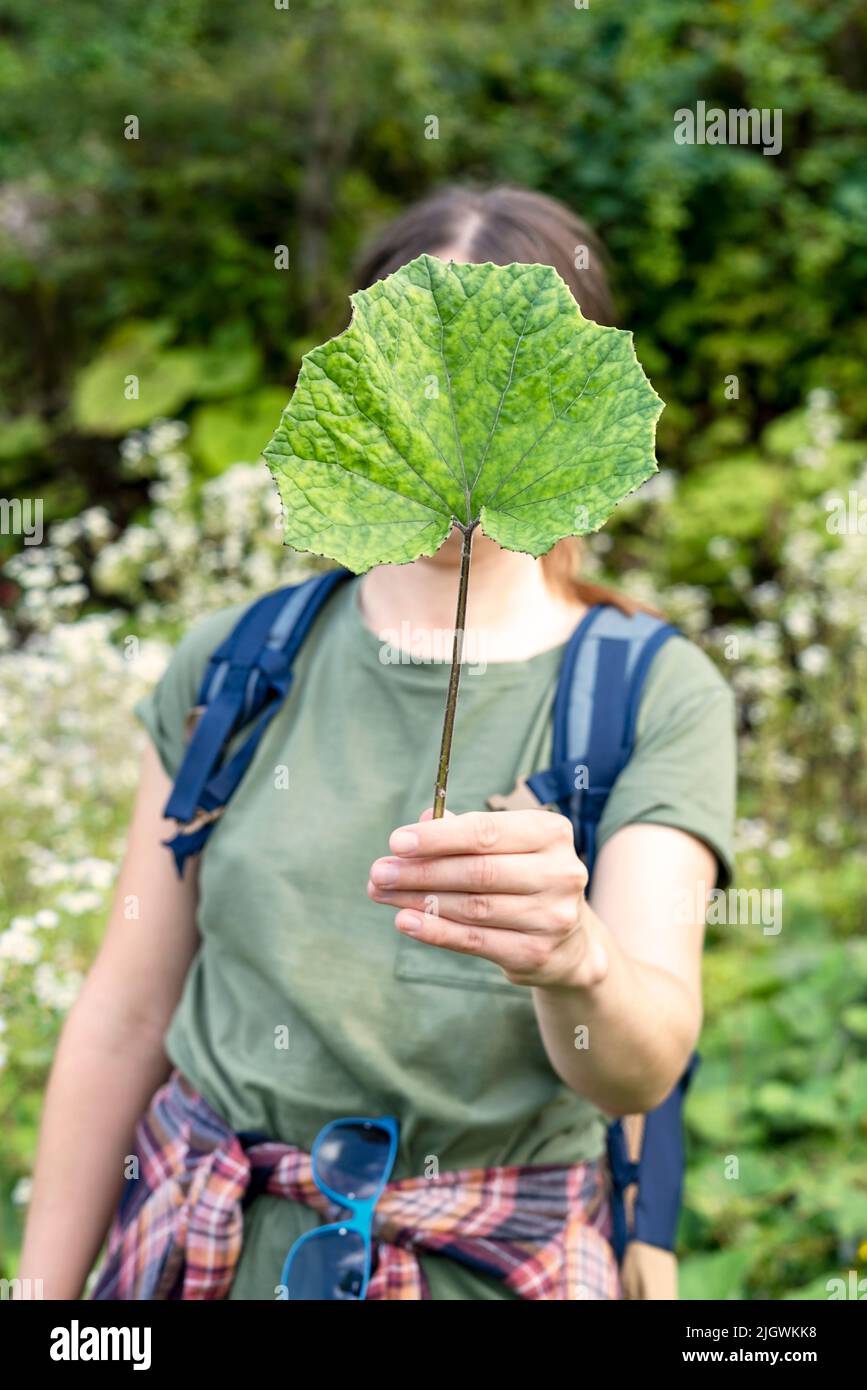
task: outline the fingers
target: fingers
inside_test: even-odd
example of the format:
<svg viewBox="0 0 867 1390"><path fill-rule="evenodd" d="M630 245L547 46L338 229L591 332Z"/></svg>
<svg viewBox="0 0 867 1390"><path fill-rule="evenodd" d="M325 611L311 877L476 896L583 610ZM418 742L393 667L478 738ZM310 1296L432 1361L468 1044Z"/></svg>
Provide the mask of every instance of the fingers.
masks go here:
<svg viewBox="0 0 867 1390"><path fill-rule="evenodd" d="M538 939L515 932L482 927L475 924L450 920L442 917L425 915L410 911L401 911L397 916L395 923L402 933L429 944L464 954L480 956L490 960L518 982L523 975L531 975L542 968L549 954L546 944Z"/></svg>
<svg viewBox="0 0 867 1390"><path fill-rule="evenodd" d="M437 916L469 924L513 929L540 930L550 925L551 913L545 899L539 895L509 894L430 893L426 894L379 889L372 883L368 882L368 895L373 901L422 914Z"/></svg>
<svg viewBox="0 0 867 1390"><path fill-rule="evenodd" d="M442 820L424 819L416 824L400 827L391 834L389 845L392 853L404 857L495 854L516 854L536 852L560 841L572 843L573 832L571 822L565 817L547 810L527 810L506 812L471 812L460 815L447 814Z"/></svg>
<svg viewBox="0 0 867 1390"><path fill-rule="evenodd" d="M574 941L580 927L586 869L575 853L572 824L567 818L546 810L487 813L447 814L435 822L429 807L415 824L401 827L390 836L391 854L373 862L367 892L372 901L398 908L395 924L402 933L446 950L482 956L499 966L514 984L531 984L548 981L567 944Z"/></svg>
<svg viewBox="0 0 867 1390"><path fill-rule="evenodd" d="M547 888L537 855L527 854L476 854L426 859L389 857L376 860L370 869L370 878L377 889L390 891L395 890L425 895L432 893L514 894L534 894Z"/></svg>

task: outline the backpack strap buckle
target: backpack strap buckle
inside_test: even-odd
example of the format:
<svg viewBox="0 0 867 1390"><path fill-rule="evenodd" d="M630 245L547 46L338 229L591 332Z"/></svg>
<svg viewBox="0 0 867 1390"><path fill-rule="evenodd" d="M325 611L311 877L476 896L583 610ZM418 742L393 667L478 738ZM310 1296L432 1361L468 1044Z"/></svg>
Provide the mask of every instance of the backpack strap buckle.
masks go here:
<svg viewBox="0 0 867 1390"><path fill-rule="evenodd" d="M193 735L198 725L199 720L207 708L206 704L198 704L190 709L185 718L184 729L185 739L188 743Z"/></svg>
<svg viewBox="0 0 867 1390"><path fill-rule="evenodd" d="M508 795L494 794L486 798L486 803L493 811L509 811L529 809L552 809L551 804L541 801L525 777L519 777L512 791Z"/></svg>
<svg viewBox="0 0 867 1390"><path fill-rule="evenodd" d="M180 835L189 835L214 822L223 814L226 806L218 806L211 810L206 810L198 806L195 816L188 822L175 821Z"/></svg>

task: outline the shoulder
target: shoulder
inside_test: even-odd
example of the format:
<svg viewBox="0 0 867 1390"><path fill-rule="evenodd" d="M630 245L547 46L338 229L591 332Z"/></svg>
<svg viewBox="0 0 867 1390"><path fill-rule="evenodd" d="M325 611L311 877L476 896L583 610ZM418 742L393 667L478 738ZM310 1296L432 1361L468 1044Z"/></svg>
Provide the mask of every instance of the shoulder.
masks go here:
<svg viewBox="0 0 867 1390"><path fill-rule="evenodd" d="M180 638L170 655L169 668L179 678L185 678L197 685L203 675L211 656L231 632L245 613L251 608L256 599L225 607L203 616L193 622Z"/></svg>
<svg viewBox="0 0 867 1390"><path fill-rule="evenodd" d="M284 600L288 603L293 594L305 588L306 581L302 580L259 595L249 600L221 608L196 620L181 637L171 651L167 667L159 685L193 704L211 659L233 631L256 606L266 600L277 601L270 604L270 617L263 613L265 627L270 622L285 624L287 620L281 606ZM329 603L324 606L332 612L336 605Z"/></svg>
<svg viewBox="0 0 867 1390"><path fill-rule="evenodd" d="M704 703L734 712L734 695L732 689L715 663L695 642L678 633L666 640L655 654L648 670L641 697L638 726L639 735L648 722L689 705L700 705Z"/></svg>
<svg viewBox="0 0 867 1390"><path fill-rule="evenodd" d="M155 687L135 704L134 711L150 734L168 774L174 778L182 761L187 743L188 715L198 703L204 677L211 659L237 625L266 594L256 598L219 609L195 621L172 649L167 666ZM270 614L277 613L276 621L286 621L280 600L284 596L288 601L291 591L300 588L303 580L271 593L270 597L278 601L270 607ZM263 621L271 615L262 613Z"/></svg>
<svg viewBox="0 0 867 1390"><path fill-rule="evenodd" d="M187 737L187 716L196 703L203 676L212 652L228 634L243 613L250 605L242 603L218 611L195 622L180 639L172 651L167 665L155 687L135 703L134 712L145 727L157 749L166 772L173 778L176 774L184 753Z"/></svg>
<svg viewBox="0 0 867 1390"><path fill-rule="evenodd" d="M199 689L211 656L230 633L241 617L252 605L253 601L239 603L210 613L194 621L170 649L166 666L151 696L145 698L157 701L166 713L174 709L179 717L184 716L196 702Z"/></svg>
<svg viewBox="0 0 867 1390"><path fill-rule="evenodd" d="M736 705L732 689L712 659L696 643L678 633L664 642L651 661L639 700L633 756L638 762L661 764L670 761L681 765L681 776L699 768L718 781L733 774L736 761Z"/></svg>
<svg viewBox="0 0 867 1390"><path fill-rule="evenodd" d="M599 847L621 827L630 823L660 824L680 829L703 841L714 851L719 867L718 881L722 886L732 880L734 859L734 829L737 759L735 703L732 690L710 657L688 638L678 634L667 639L652 658L639 703L634 748L607 801L597 834Z"/></svg>

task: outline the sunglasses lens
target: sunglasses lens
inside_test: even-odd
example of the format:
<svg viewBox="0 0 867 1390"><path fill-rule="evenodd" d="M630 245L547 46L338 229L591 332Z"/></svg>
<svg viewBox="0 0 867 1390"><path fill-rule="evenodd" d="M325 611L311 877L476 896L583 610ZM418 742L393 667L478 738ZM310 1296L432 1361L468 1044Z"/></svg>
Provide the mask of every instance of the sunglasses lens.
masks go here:
<svg viewBox="0 0 867 1390"><path fill-rule="evenodd" d="M360 1298L364 1282L365 1264L365 1244L358 1232L338 1229L323 1229L299 1243L294 1253L286 1278L289 1301L298 1300L356 1300Z"/></svg>
<svg viewBox="0 0 867 1390"><path fill-rule="evenodd" d="M353 1122L346 1123L338 1122L330 1127L316 1147L314 1169L317 1179L336 1192L355 1200L368 1200L373 1197L388 1172L390 1147L390 1137L387 1131L377 1124Z"/></svg>

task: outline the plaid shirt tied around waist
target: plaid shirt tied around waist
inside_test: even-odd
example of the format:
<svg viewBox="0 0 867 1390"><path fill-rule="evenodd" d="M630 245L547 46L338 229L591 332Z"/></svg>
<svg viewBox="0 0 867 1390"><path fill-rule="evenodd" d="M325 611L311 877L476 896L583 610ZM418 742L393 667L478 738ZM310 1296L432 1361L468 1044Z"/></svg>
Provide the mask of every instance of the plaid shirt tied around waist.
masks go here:
<svg viewBox="0 0 867 1390"><path fill-rule="evenodd" d="M310 1155L298 1147L270 1140L245 1145L177 1069L156 1093L138 1128L135 1142L140 1176L131 1181L112 1223L105 1254L90 1297L99 1300L224 1300L230 1291L242 1247L244 1206L260 1191L315 1208L327 1222L339 1220L342 1211L322 1194L313 1180ZM616 1299L621 1296L617 1266L611 1246L607 1171L602 1160L571 1165L516 1165L445 1172L436 1178L412 1177L388 1183L374 1211L373 1237L376 1260L366 1299L419 1300L431 1296L416 1252L442 1253L473 1269L499 1278L523 1299Z"/></svg>

